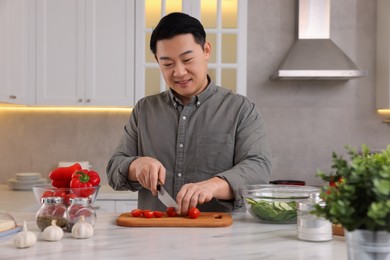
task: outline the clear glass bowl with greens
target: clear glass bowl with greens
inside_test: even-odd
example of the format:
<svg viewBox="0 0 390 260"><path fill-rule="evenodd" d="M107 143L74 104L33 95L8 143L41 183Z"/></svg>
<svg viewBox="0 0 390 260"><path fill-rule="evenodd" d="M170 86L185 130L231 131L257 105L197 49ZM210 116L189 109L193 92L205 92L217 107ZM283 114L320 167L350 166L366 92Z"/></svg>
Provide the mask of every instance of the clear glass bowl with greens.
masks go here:
<svg viewBox="0 0 390 260"><path fill-rule="evenodd" d="M303 201L307 200L312 193L320 193L320 188L310 186L290 185L258 184L260 185L248 185L240 188L240 193L244 200L247 211L257 220L264 223L281 224L292 224L297 222L297 203Z"/></svg>

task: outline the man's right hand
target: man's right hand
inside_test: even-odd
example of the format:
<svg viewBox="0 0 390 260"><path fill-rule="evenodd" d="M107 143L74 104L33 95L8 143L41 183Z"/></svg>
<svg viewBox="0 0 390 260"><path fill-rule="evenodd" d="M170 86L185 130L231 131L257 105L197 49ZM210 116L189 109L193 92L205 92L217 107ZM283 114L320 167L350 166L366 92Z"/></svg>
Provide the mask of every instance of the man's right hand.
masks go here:
<svg viewBox="0 0 390 260"><path fill-rule="evenodd" d="M151 157L139 157L133 161L130 165L129 170L129 174L128 178L132 181L137 181L144 187L150 190L155 197L157 194L157 184L159 180L163 185L166 177L166 170L160 161Z"/></svg>

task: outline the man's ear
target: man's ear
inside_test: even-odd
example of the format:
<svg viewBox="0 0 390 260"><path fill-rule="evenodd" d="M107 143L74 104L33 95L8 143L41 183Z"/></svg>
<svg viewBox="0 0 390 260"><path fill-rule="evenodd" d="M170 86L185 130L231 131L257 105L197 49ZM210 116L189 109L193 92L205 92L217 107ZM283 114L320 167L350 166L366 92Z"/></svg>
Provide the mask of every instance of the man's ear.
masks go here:
<svg viewBox="0 0 390 260"><path fill-rule="evenodd" d="M211 46L210 42L206 41L204 45L203 51L207 59L210 57L211 53Z"/></svg>

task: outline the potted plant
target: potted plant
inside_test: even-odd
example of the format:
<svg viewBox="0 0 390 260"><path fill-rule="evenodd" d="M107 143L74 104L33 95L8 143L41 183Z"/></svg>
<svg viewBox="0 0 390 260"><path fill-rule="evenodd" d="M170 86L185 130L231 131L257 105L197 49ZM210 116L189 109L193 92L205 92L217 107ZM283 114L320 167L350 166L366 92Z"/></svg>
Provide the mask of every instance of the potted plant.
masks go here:
<svg viewBox="0 0 390 260"><path fill-rule="evenodd" d="M332 157L332 170L328 175L319 169L317 175L328 183L323 187L320 197L325 201L325 206L316 205L312 213L319 216L326 218L334 224L342 225L344 229L348 248L348 255L349 259L390 259L390 145L383 151L376 153L371 153L367 146L362 145L362 150L358 152L350 146L345 146L350 156L350 160L346 160L340 155L333 152Z"/></svg>

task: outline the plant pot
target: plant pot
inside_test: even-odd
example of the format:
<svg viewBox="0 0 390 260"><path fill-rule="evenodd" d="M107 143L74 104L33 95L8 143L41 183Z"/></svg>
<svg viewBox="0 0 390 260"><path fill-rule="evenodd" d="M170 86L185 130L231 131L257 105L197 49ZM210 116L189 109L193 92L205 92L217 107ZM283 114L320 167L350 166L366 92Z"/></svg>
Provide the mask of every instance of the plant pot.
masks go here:
<svg viewBox="0 0 390 260"><path fill-rule="evenodd" d="M377 231L359 230L349 231L345 230L346 238L348 253L348 260L390 260L390 233L385 231Z"/></svg>

